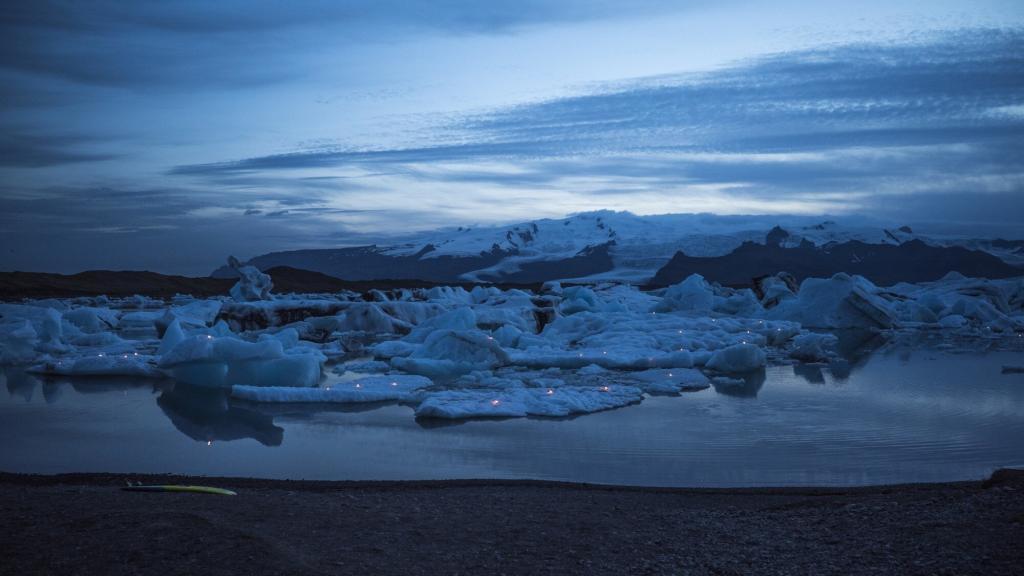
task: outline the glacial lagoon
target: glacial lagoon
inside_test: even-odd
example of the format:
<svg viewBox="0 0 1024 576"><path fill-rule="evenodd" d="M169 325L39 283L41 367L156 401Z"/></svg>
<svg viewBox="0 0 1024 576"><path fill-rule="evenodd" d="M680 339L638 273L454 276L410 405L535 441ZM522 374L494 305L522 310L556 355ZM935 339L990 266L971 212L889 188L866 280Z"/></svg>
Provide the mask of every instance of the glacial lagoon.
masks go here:
<svg viewBox="0 0 1024 576"><path fill-rule="evenodd" d="M1003 365L1024 365L1024 347L1004 344L992 350L984 342L962 347L888 344L871 350L854 350L830 364L774 365L736 382L676 395L648 395L638 404L572 418L539 418L444 420L412 418L413 407L392 402L361 405L321 404L253 404L228 397L227 391L190 386L171 380L43 377L8 367L0 377L0 470L25 473L122 472L335 480L399 480L469 478L522 478L631 485L712 486L860 485L979 479L999 467L1024 464L1024 374L1002 372ZM328 375L340 383L355 375Z"/></svg>

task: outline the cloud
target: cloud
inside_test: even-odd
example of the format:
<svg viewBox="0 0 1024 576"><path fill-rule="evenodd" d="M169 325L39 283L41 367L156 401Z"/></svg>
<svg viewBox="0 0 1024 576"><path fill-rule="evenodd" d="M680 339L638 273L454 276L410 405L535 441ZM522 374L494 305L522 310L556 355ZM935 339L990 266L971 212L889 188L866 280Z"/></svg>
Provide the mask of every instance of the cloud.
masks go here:
<svg viewBox="0 0 1024 576"><path fill-rule="evenodd" d="M205 275L218 266L229 253L249 257L272 250L337 244L337 235L360 238L337 218L352 212L331 207L295 203L285 209L269 195L263 197L252 195L245 200L262 207L241 210L237 193L184 187L173 188L52 187L34 190L0 189L0 245L5 247L0 255L3 269L71 272L86 269L155 269L180 273Z"/></svg>
<svg viewBox="0 0 1024 576"><path fill-rule="evenodd" d="M919 194L961 186L963 195L994 191L1024 193L1015 184L1024 169L1019 143L1024 140L1024 115L1006 112L1020 109L1024 92L1024 30L964 30L914 42L846 45L768 55L705 74L635 79L585 94L461 116L444 124L431 145L377 149L318 149L174 167L169 174L203 179L268 177L310 173L385 174L387 185L477 185L510 191L571 190L583 195L686 194L687 189L711 185L763 201L785 202L827 200L841 206L844 193L850 207L863 207L863 195Z"/></svg>
<svg viewBox="0 0 1024 576"><path fill-rule="evenodd" d="M238 158L197 156L160 140L147 160L163 174L133 187L82 168L87 179L116 185L55 188L40 178L38 188L0 190L0 234L22 252L13 262L32 263L44 256L37 245L58 241L40 267L58 257L72 267L74 255L101 263L101 250L130 255L140 250L163 250L186 266L186 255L212 269L228 251L242 256L268 250L370 240L369 231L406 231L456 223L509 221L597 208L631 209L643 213L679 211L866 212L898 218L1005 220L1024 213L1024 113L1024 30L962 30L899 43L838 45L766 55L705 73L639 78L581 90L572 96L430 119L409 133L416 139L370 149L352 146L279 146L287 131L251 141L254 147L273 141L277 153ZM323 45L323 34L336 33L346 42L385 41L405 33L507 34L521 27L605 17L615 11L613 3L525 4L451 2L396 5L352 2L281 14L241 9L234 3L97 5L56 10L49 4L28 4L0 15L0 77L21 79L1 90L31 120L32 91L48 86L40 78L53 77L54 102L65 103L65 88L81 83L159 92L173 100L177 90L273 83L306 73L294 54ZM94 141L51 131L7 130L0 140L0 165L10 168L43 168L110 159ZM76 247L91 235L106 238L94 255ZM159 164L167 150L192 163L166 167ZM244 137L221 132L203 150ZM662 9L654 2L639 9ZM59 120L78 112L70 107Z"/></svg>
<svg viewBox="0 0 1024 576"><path fill-rule="evenodd" d="M91 139L78 136L62 135L42 135L22 133L4 130L0 135L0 167L21 168L30 168L49 167L75 163L109 160L118 157L115 155L81 151L79 144L90 143Z"/></svg>
<svg viewBox="0 0 1024 576"><path fill-rule="evenodd" d="M639 0L625 5L610 1L564 0L556 3L543 0L347 0L308 0L292 2L246 2L241 0L160 2L148 1L127 3L110 0L76 3L38 0L7 7L0 16L0 68L99 86L180 88L190 90L229 86L245 87L279 82L313 72L302 68L300 55L316 54L327 49L379 42L391 42L425 34L507 34L522 27L675 11L709 3L697 0L682 4L663 0Z"/></svg>

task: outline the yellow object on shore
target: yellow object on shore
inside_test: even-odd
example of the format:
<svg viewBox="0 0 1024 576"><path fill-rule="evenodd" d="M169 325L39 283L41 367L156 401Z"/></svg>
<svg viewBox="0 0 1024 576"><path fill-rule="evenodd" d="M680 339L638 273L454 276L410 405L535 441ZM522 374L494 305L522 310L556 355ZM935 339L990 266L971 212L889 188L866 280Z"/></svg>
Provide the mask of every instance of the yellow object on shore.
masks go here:
<svg viewBox="0 0 1024 576"><path fill-rule="evenodd" d="M234 496L237 495L234 491L220 488L205 486L183 485L130 485L123 488L123 490L130 491L155 492L178 492L199 493Z"/></svg>

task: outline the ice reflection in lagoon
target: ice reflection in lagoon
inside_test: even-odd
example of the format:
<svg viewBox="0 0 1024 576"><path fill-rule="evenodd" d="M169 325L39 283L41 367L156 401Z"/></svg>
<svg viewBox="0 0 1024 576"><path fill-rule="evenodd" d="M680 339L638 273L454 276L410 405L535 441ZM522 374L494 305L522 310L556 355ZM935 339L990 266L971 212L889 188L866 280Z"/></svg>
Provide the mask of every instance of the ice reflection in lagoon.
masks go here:
<svg viewBox="0 0 1024 576"><path fill-rule="evenodd" d="M45 379L9 369L2 375L7 392L0 401L0 470L18 472L120 471L320 479L536 478L621 484L703 486L890 483L980 478L996 467L1024 463L1024 374L1001 374L1001 366L1024 364L1020 349L995 351L953 351L925 343L890 345L879 351L861 335L842 335L843 359L828 365L806 364L774 366L736 382L715 384L707 390L672 396L647 396L641 404L574 418L452 421L416 421L409 406L393 403L358 405L261 405L230 400L224 392L161 381L121 379Z"/></svg>

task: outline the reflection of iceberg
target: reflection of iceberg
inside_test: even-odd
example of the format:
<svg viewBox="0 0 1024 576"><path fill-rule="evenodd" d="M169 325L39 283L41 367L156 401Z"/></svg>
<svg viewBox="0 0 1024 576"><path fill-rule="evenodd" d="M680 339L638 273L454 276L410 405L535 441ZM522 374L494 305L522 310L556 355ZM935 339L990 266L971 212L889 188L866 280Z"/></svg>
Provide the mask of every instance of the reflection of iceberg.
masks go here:
<svg viewBox="0 0 1024 576"><path fill-rule="evenodd" d="M231 399L232 405L242 407L249 411L260 414L272 419L276 417L285 417L296 420L305 420L314 418L318 414L342 413L349 414L368 412L395 405L400 403L393 401L365 402L352 404L340 403L260 403L243 400Z"/></svg>
<svg viewBox="0 0 1024 576"><path fill-rule="evenodd" d="M799 363L793 365L793 372L795 376L801 377L811 384L824 384L825 380L821 364L809 364Z"/></svg>
<svg viewBox="0 0 1024 576"><path fill-rule="evenodd" d="M44 399L47 404L53 404L57 402L64 393L65 383L48 380L42 380L42 392Z"/></svg>
<svg viewBox="0 0 1024 576"><path fill-rule="evenodd" d="M226 392L221 390L188 386L178 383L174 388L163 392L156 401L177 429L189 437L202 442L235 440L246 438L252 438L267 446L279 446L283 440L283 428L274 425L272 417L249 409L228 405Z"/></svg>
<svg viewBox="0 0 1024 576"><path fill-rule="evenodd" d="M838 339L835 348L838 358L833 359L829 364L829 370L834 379L838 381L843 381L849 378L854 370L861 368L866 364L871 354L889 342L888 334L867 330L847 329L832 332Z"/></svg>
<svg viewBox="0 0 1024 576"><path fill-rule="evenodd" d="M761 369L732 377L722 378L712 378L711 383L717 393L728 396L739 397L755 398L767 379L765 369Z"/></svg>
<svg viewBox="0 0 1024 576"><path fill-rule="evenodd" d="M19 396L26 402L31 402L38 379L34 376L16 368L7 368L3 370L3 374L6 380L6 385L8 392L12 397Z"/></svg>
<svg viewBox="0 0 1024 576"><path fill-rule="evenodd" d="M82 394L97 394L113 392L120 392L138 388L159 388L159 384L155 383L150 380L135 379L119 377L98 378L92 377L75 377L77 378L61 379L56 381L63 383L68 383L75 392Z"/></svg>
<svg viewBox="0 0 1024 576"><path fill-rule="evenodd" d="M837 338L835 349L840 356L858 365L860 360L866 357L889 341L888 334L869 330L847 329L832 332Z"/></svg>

